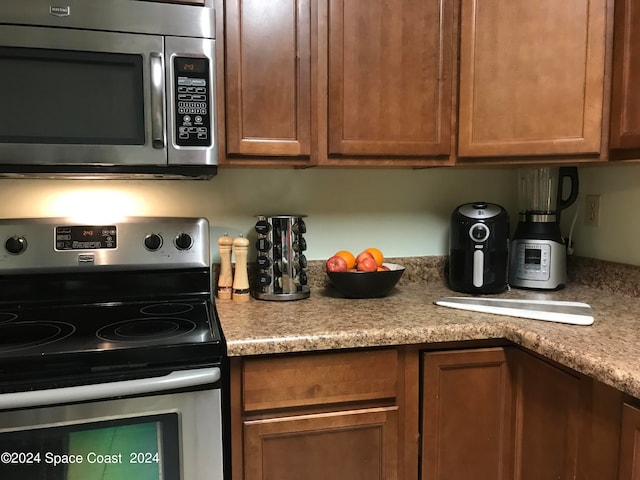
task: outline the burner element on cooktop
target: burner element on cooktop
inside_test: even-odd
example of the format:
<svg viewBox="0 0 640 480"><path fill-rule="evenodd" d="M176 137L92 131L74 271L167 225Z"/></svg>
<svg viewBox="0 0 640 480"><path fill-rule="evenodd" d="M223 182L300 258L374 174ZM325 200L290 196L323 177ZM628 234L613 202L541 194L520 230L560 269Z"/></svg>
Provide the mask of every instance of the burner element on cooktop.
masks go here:
<svg viewBox="0 0 640 480"><path fill-rule="evenodd" d="M154 342L159 340L172 339L192 332L196 327L196 323L190 320L174 317L165 316L163 317L153 317L141 318L117 322L105 326L101 328L96 332L96 336L103 340L111 342Z"/></svg>
<svg viewBox="0 0 640 480"><path fill-rule="evenodd" d="M54 321L48 322L16 322L0 324L0 353L4 353L42 346L62 340L72 335L75 331L75 327L69 323Z"/></svg>
<svg viewBox="0 0 640 480"><path fill-rule="evenodd" d="M160 303L145 306L141 309L141 313L147 315L152 315L156 316L165 315L176 315L185 313L190 311L193 309L193 305L182 303Z"/></svg>
<svg viewBox="0 0 640 480"><path fill-rule="evenodd" d="M9 312L0 312L0 324L7 322L13 321L13 320L17 319L17 314Z"/></svg>

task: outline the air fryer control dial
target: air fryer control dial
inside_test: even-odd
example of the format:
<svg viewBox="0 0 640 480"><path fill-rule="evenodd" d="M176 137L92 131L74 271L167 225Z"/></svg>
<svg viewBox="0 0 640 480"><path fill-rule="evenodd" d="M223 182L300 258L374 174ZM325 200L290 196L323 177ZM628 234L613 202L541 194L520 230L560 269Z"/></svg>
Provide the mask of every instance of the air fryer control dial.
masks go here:
<svg viewBox="0 0 640 480"><path fill-rule="evenodd" d="M488 239L490 235L490 231L486 224L480 223L474 223L469 230L469 234L472 240L480 243L484 242Z"/></svg>

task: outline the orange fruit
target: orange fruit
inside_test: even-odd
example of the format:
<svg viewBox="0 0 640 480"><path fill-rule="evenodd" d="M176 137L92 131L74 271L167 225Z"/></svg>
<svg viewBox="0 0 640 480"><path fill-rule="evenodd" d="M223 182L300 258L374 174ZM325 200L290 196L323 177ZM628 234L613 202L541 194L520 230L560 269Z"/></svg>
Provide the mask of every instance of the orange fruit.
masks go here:
<svg viewBox="0 0 640 480"><path fill-rule="evenodd" d="M384 261L384 257L382 253L379 249L373 247L369 247L365 251L370 253L374 258L378 267L382 265Z"/></svg>
<svg viewBox="0 0 640 480"><path fill-rule="evenodd" d="M349 251L345 250L342 250L335 253L335 256L339 256L341 257L346 261L347 265L347 269L349 270L354 268L356 264L356 260L354 255Z"/></svg>

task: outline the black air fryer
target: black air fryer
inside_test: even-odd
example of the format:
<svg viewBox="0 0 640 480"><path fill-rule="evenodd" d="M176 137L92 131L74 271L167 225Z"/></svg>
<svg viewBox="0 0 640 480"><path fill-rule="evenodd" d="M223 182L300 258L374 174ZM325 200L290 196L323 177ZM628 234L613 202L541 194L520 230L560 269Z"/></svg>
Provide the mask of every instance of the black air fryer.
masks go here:
<svg viewBox="0 0 640 480"><path fill-rule="evenodd" d="M504 208L499 205L485 202L475 202L458 206L453 212L451 216L449 251L449 278L450 288L459 292L474 294L500 293L507 288L509 236L510 229L508 214Z"/></svg>

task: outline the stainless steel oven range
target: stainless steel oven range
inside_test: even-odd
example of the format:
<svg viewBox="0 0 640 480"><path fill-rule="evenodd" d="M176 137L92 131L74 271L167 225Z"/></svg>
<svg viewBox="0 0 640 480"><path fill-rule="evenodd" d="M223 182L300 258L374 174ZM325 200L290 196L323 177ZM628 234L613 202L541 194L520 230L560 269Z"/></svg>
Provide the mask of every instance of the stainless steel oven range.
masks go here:
<svg viewBox="0 0 640 480"><path fill-rule="evenodd" d="M0 220L0 479L5 480L103 480L222 480L227 478L228 443L228 374L224 340L211 295L208 222L204 219L131 217L114 222L85 223L64 218Z"/></svg>

